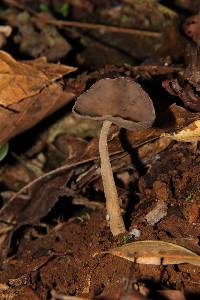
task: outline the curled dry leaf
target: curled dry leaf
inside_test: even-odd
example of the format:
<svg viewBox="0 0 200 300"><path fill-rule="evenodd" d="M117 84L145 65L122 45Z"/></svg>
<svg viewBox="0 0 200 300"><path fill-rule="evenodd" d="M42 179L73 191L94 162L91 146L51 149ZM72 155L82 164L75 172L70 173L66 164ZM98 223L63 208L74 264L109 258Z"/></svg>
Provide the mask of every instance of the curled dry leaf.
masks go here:
<svg viewBox="0 0 200 300"><path fill-rule="evenodd" d="M36 59L30 62L18 62L10 55L4 51L0 51L0 117L1 121L0 128L0 146L6 143L11 138L36 124L41 120L69 102L74 96L73 92L64 91L59 81L63 76L76 70L76 68L71 67L58 64L51 64L47 63L45 58Z"/></svg>
<svg viewBox="0 0 200 300"><path fill-rule="evenodd" d="M147 240L145 241L139 241L130 243L110 250L104 253L109 253L123 258L136 263L142 264L163 265L176 264L189 263L193 265L200 266L200 256L193 252L183 247L176 244L171 243L162 241Z"/></svg>
<svg viewBox="0 0 200 300"><path fill-rule="evenodd" d="M199 50L198 48L190 47L189 47L187 52L188 60L188 65L184 70L177 72L177 73L174 78L169 79L165 79L162 83L162 86L171 94L178 97L184 103L185 107L186 107L193 111L199 112L200 110L200 99L199 94L200 88L200 84L199 77L200 79L200 74L199 69L200 71L199 59L200 55Z"/></svg>

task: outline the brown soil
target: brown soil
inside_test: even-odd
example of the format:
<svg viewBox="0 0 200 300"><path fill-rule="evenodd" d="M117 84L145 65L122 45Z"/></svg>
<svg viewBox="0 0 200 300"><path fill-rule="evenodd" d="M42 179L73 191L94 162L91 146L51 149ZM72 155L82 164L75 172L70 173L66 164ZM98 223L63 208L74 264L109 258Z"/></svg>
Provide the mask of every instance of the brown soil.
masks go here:
<svg viewBox="0 0 200 300"><path fill-rule="evenodd" d="M105 213L103 209L85 213L81 216L71 218L66 222L61 222L54 227L48 228L46 234L40 234L35 230L29 228L21 241L19 248L15 256L2 263L1 270L1 282L10 286L9 292L11 299L50 299L50 293L54 289L62 294L91 297L107 297L115 295L124 295L129 291L135 289L141 289L153 295L156 289L162 289L166 288L184 290L189 299L196 299L191 295L200 295L199 274L199 268L188 264L168 266L137 265L118 257L100 253L122 243L122 238L117 240L112 237L105 220ZM198 185L199 173L199 150L195 152L191 144L174 143L156 159L146 175L139 178L139 200L133 211L130 229L137 228L142 232L138 240L151 239L170 241L174 241L200 254L199 239L200 226L199 219L199 200L200 193ZM143 217L155 207L155 196L168 194L168 208L167 215L154 225L149 225Z"/></svg>

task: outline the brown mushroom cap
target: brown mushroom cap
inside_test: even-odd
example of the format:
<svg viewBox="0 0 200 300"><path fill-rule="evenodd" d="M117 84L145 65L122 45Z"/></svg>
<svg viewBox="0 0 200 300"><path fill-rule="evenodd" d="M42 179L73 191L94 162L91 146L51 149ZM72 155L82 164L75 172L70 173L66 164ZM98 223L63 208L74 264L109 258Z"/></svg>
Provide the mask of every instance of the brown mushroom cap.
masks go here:
<svg viewBox="0 0 200 300"><path fill-rule="evenodd" d="M120 127L132 130L150 127L155 119L155 112L153 104L150 98L140 85L131 79L122 77L113 79L109 78L102 79L97 82L88 90L77 98L76 102L73 108L73 112L79 116L82 117L98 120L108 120L114 123Z"/></svg>

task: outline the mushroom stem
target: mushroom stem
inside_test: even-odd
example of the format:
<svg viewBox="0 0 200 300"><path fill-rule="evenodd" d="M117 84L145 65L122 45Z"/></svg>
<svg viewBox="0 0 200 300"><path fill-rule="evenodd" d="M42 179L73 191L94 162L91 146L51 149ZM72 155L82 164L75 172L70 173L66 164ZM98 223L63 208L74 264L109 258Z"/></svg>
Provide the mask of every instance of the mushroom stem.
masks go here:
<svg viewBox="0 0 200 300"><path fill-rule="evenodd" d="M106 201L106 207L109 218L109 223L110 229L113 235L115 236L119 234L123 233L126 231L123 219L121 213L118 197L117 191L114 179L109 157L108 146L107 141L109 130L112 124L112 122L106 120L103 123L100 135L99 142L99 148L101 163L101 173L103 182L104 190Z"/></svg>

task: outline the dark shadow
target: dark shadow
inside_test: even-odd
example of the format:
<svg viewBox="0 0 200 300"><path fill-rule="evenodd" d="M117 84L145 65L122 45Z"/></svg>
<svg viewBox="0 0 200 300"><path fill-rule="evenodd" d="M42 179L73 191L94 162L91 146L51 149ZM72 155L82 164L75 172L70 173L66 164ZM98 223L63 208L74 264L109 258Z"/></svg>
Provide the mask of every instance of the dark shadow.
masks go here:
<svg viewBox="0 0 200 300"><path fill-rule="evenodd" d="M184 8L184 6L182 7L175 2L177 1L161 0L160 0L160 4L164 5L165 6L170 9L174 10L175 11L179 14L185 17L184 18L184 19L192 14L191 13L187 8Z"/></svg>
<svg viewBox="0 0 200 300"><path fill-rule="evenodd" d="M127 138L126 130L125 129L121 129L119 135L120 141L124 150L129 154L131 158L132 164L135 168L139 175L140 176L144 175L146 172L146 167L141 161L139 157L137 148L133 148L131 144L129 142ZM128 229L131 224L131 215L134 209L134 207L137 203L138 202L138 198L135 192L137 188L135 185L130 185L128 195L130 199L130 195L131 197L131 201L129 201L127 206L126 208L126 212L124 216L124 219L126 227ZM135 195L135 197L132 196Z"/></svg>
<svg viewBox="0 0 200 300"><path fill-rule="evenodd" d="M125 151L130 155L132 163L136 170L137 172L138 170L139 175L144 175L146 171L146 167L145 166L141 161L139 157L137 148L133 148L129 141L128 142L127 134L126 130L122 128L119 133L119 138L122 146Z"/></svg>
<svg viewBox="0 0 200 300"><path fill-rule="evenodd" d="M191 294L193 293L189 294L186 294L186 299L189 300L199 300L200 298L200 293L196 294Z"/></svg>
<svg viewBox="0 0 200 300"><path fill-rule="evenodd" d="M75 221L80 222L79 218L80 218L90 211L91 210L87 208L83 205L74 205L71 200L72 200L65 196L61 196L63 197L59 197L59 199L56 203L47 214L47 215L42 218L41 217L40 223L45 224L51 225L55 226L59 221L58 222L59 219L66 222L71 218L77 218ZM17 253L18 249L20 245L20 241L23 240L24 236L28 229L33 228L35 228L39 234L40 235L46 235L48 232L47 227L43 226L40 226L40 224L34 226L34 225L23 224L13 230L13 235L11 232L9 239L8 245L9 249L9 251L8 255L11 256ZM32 237L30 238L33 240L36 238Z"/></svg>
<svg viewBox="0 0 200 300"><path fill-rule="evenodd" d="M19 155L24 152L28 150L39 138L42 134L46 130L60 119L65 116L72 110L73 102L72 100L71 102L66 105L55 112L41 121L33 127L23 132L12 139L10 143L10 149Z"/></svg>
<svg viewBox="0 0 200 300"><path fill-rule="evenodd" d="M156 117L156 119L153 125L153 127L160 129L167 130L175 128L176 122L175 118L170 109L168 108L166 111L158 113Z"/></svg>

